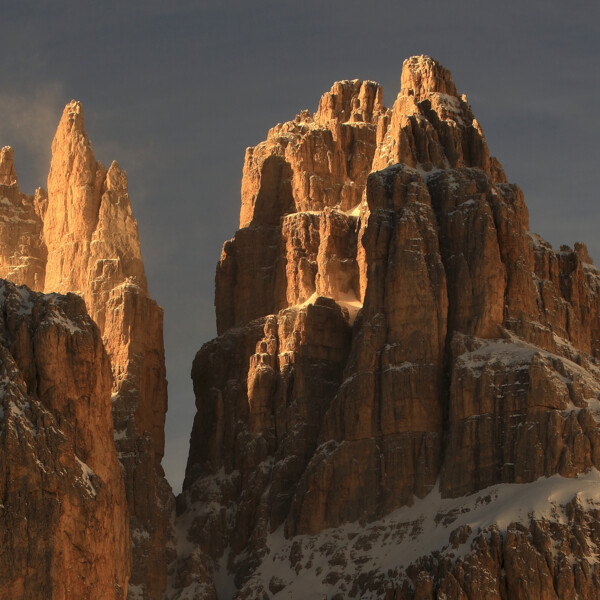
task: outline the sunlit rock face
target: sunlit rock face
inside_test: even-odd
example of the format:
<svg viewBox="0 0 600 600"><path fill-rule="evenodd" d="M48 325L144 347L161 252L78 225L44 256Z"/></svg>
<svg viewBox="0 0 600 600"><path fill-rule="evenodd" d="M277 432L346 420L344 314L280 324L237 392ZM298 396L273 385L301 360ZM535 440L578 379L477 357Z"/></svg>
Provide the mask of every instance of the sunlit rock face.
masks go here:
<svg viewBox="0 0 600 600"><path fill-rule="evenodd" d="M404 61L400 91L392 109L383 106L380 86L370 81L341 81L322 97L316 114L303 111L293 120L270 130L266 141L246 151L239 230L224 245L216 276L217 338L201 347L191 368L197 407L183 492L178 501L179 559L172 565L170 598L241 598L301 597L422 598L477 598L598 596L596 506L600 499L594 487L600 465L599 396L600 276L582 244L556 251L529 230L527 209L518 186L509 184L499 162L489 154L484 135L464 95L459 95L448 69L424 55ZM520 497L513 484L529 495L529 513L516 510ZM552 477L552 488L537 484L540 477ZM434 543L419 543L429 535Z"/></svg>
<svg viewBox="0 0 600 600"><path fill-rule="evenodd" d="M0 277L13 281L20 285L26 285L32 289L43 290L46 266L47 251L42 234L42 217L47 201L47 195L43 189L38 189L33 197L24 194L19 190L13 150L9 147L3 147L0 152Z"/></svg>
<svg viewBox="0 0 600 600"><path fill-rule="evenodd" d="M108 169L95 160L84 126L82 108L79 102L72 102L65 108L52 144L52 159L48 182L48 204L44 218L43 236L48 251L45 291L77 291L85 299L91 316L101 329L114 374L113 394L114 434L118 455L125 470L125 484L131 517L132 555L131 597L160 599L165 588L172 495L160 464L164 449L164 424L167 402L163 336L163 311L148 294L136 223L130 207L126 174L115 161Z"/></svg>
<svg viewBox="0 0 600 600"><path fill-rule="evenodd" d="M114 446L111 407L111 368L98 327L87 314L83 300L75 295L41 294L0 279L0 598L44 598L55 600L70 598L101 598L123 600L126 596L131 566L129 522L123 475Z"/></svg>
<svg viewBox="0 0 600 600"><path fill-rule="evenodd" d="M0 160L0 275L44 292L76 293L84 299L89 314L99 327L112 369L112 405L114 425L114 443L123 468L130 519L132 558L129 598L158 600L163 596L166 584L166 565L172 557L171 522L174 500L160 464L164 449L164 427L167 399L163 337L163 310L149 297L136 222L131 210L126 174L115 161L107 169L96 160L84 126L83 111L80 102L72 101L65 108L52 143L52 156L47 193L40 188L32 198L19 192L11 148L2 149Z"/></svg>

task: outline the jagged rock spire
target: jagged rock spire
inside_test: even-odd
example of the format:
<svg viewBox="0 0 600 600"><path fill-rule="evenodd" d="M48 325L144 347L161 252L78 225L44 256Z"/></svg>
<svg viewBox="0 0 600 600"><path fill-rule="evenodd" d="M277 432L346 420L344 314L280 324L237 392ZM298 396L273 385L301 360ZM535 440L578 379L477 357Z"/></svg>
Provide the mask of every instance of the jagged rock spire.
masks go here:
<svg viewBox="0 0 600 600"><path fill-rule="evenodd" d="M71 101L64 110L52 143L52 157L48 181L48 195L40 188L33 199L17 191L12 150L5 148L0 156L0 275L46 292L74 292L84 297L88 312L100 328L104 345L110 358L113 375L112 412L115 431L114 440L124 471L131 530L133 563L130 582L133 598L148 600L160 600L165 591L173 497L160 465L164 449L164 424L167 400L161 308L149 297L137 226L129 200L127 175L115 160L107 170L96 158L86 131L81 102ZM104 439L101 443L112 446L113 439Z"/></svg>
<svg viewBox="0 0 600 600"><path fill-rule="evenodd" d="M0 184L5 185L11 185L17 183L17 175L14 163L14 154L13 149L9 146L5 146L0 151Z"/></svg>

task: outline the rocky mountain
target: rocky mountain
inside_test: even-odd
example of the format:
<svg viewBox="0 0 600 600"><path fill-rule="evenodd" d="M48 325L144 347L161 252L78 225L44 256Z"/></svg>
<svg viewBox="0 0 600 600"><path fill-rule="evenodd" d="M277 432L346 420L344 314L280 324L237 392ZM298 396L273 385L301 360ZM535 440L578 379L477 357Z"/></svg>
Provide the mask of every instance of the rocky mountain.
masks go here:
<svg viewBox="0 0 600 600"><path fill-rule="evenodd" d="M171 522L175 501L160 464L164 449L164 427L167 399L161 308L149 297L136 224L130 206L126 174L115 161L107 169L96 160L85 130L81 104L74 101L66 106L52 144L52 156L47 192L40 188L32 198L20 192L11 148L4 148L0 155L0 276L45 293L76 293L84 299L90 316L99 328L112 370L112 391L111 400L114 429L111 439L102 441L106 446L116 446L117 455L124 469L124 484L130 521L132 561L128 597L133 600L160 600L166 587L166 565L172 559ZM123 559L121 566L129 576L128 559ZM58 545L53 551L66 551Z"/></svg>
<svg viewBox="0 0 600 600"><path fill-rule="evenodd" d="M112 380L110 365L98 328L87 314L83 300L77 295L39 294L2 279L0 288L0 597L8 599L35 599L61 600L67 598L121 600L125 599L131 564L128 515L123 475L112 440L111 390Z"/></svg>
<svg viewBox="0 0 600 600"><path fill-rule="evenodd" d="M204 345L194 359L192 374L197 406L183 491L176 504L161 467L167 397L160 307L149 297L136 224L130 206L126 174L115 161L107 169L95 159L78 101L67 104L54 139L48 188L29 196L20 191L11 148L0 152L0 598L174 600L357 598L473 600L483 598L600 598L600 275L582 243L557 251L530 230L523 195L494 157L464 95L459 95L448 70L426 55L405 60L398 97L390 110L383 105L381 86L369 81L340 81L322 97L317 109L271 129L265 141L247 151L243 171L239 231L224 244L216 275L217 338Z"/></svg>
<svg viewBox="0 0 600 600"><path fill-rule="evenodd" d="M265 141L245 153L239 231L224 245L216 276L217 338L201 347L191 369L197 406L183 491L177 503L178 560L172 564L169 598L420 598L599 598L600 428L600 276L582 243L556 251L531 231L521 189L508 182L501 165L489 152L483 133L464 95L459 95L448 70L426 55L405 60L398 97L391 109L383 107L381 88L371 81L337 81L313 114L303 110L294 120L272 128Z"/></svg>

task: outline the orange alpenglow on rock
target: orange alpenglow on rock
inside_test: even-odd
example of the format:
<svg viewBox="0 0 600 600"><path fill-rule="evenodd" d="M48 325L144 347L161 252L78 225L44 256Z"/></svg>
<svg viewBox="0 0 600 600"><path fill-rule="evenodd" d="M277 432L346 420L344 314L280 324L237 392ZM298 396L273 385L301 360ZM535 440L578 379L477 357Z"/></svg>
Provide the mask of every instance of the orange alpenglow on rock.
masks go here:
<svg viewBox="0 0 600 600"><path fill-rule="evenodd" d="M172 558L171 527L174 499L160 464L164 449L164 425L167 401L163 338L163 310L149 297L136 224L130 205L126 174L115 161L108 169L96 161L84 127L83 112L80 102L71 101L65 108L52 144L52 158L47 193L39 188L33 198L19 192L11 148L4 148L0 154L0 276L43 292L77 293L84 299L89 314L99 327L112 369L112 408L114 431L106 445L115 446L124 471L126 495L130 518L132 561L129 596L137 599L160 600L166 588L166 566Z"/></svg>
<svg viewBox="0 0 600 600"><path fill-rule="evenodd" d="M179 500L180 557L172 566L172 598L237 598L304 597L310 589L334 598L430 598L435 590L448 599L491 597L600 597L600 575L595 566L600 540L597 530L600 450L597 404L600 393L600 276L583 245L557 252L530 230L522 191L508 182L499 162L489 154L483 132L464 96L459 96L449 71L427 56L405 60L399 94L391 110L383 106L380 86L370 81L339 81L323 97L315 114L303 111L293 120L270 129L266 141L246 151L241 193L240 230L224 245L216 276L217 338L204 345L195 358L192 371L197 407L183 492Z"/></svg>

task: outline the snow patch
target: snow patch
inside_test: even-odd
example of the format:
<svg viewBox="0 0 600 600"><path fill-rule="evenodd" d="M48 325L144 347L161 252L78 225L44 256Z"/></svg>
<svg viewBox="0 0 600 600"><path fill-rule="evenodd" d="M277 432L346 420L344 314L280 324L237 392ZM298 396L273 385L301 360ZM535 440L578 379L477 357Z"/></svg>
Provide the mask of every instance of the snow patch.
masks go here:
<svg viewBox="0 0 600 600"><path fill-rule="evenodd" d="M127 596L128 600L144 600L145 595L144 594L144 586L141 584L134 585L129 583L128 587L128 591Z"/></svg>
<svg viewBox="0 0 600 600"><path fill-rule="evenodd" d="M92 476L96 476L94 472L87 464L83 462L75 455L75 461L79 464L82 474L82 481L86 489L91 496L95 497L97 496L97 492L92 482Z"/></svg>
<svg viewBox="0 0 600 600"><path fill-rule="evenodd" d="M363 308L363 303L352 293L338 293L335 297L325 296L316 292L314 292L310 297L300 304L288 307L289 308L300 308L315 304L316 300L320 297L326 297L334 300L339 305L347 309L349 318L349 324L353 325L358 313Z"/></svg>
<svg viewBox="0 0 600 600"><path fill-rule="evenodd" d="M62 314L60 312L56 312L51 314L47 320L49 322L60 326L67 330L72 334L83 331L80 327L79 327L72 321L68 319Z"/></svg>
<svg viewBox="0 0 600 600"><path fill-rule="evenodd" d="M115 430L113 432L113 437L114 441L118 441L120 440L127 439L127 431L128 430L124 429L119 431Z"/></svg>
<svg viewBox="0 0 600 600"><path fill-rule="evenodd" d="M471 552L471 543L479 532L494 526L504 532L512 522L528 522L530 518L543 519L565 525L569 522L564 506L576 497L584 510L600 508L600 473L595 468L572 479L556 475L525 484L501 484L487 488L469 496L458 498L441 498L438 484L429 495L410 506L402 507L386 517L370 524L350 523L340 527L326 530L315 536L302 535L285 540L283 526L268 537L267 547L271 549L248 583L257 590L260 585L267 591L271 580L275 576L286 585L274 598L302 598L306 600L320 600L338 593L347 594L348 588L343 582L348 573L354 582L361 574L378 573L398 573L422 556L426 556L437 550L455 560ZM460 528L467 533L462 543L451 543L451 534ZM375 600L377 593L363 590L361 598ZM290 564L291 552L301 557L294 567ZM596 563L595 555L589 554L588 561Z"/></svg>
<svg viewBox="0 0 600 600"><path fill-rule="evenodd" d="M358 313L363 307L363 303L352 293L339 293L337 298L334 298L337 303L341 306L347 309L349 314L349 324L353 325Z"/></svg>
<svg viewBox="0 0 600 600"><path fill-rule="evenodd" d="M149 532L143 529L137 528L131 531L131 537L134 545L138 544L142 542L150 540L150 536Z"/></svg>

